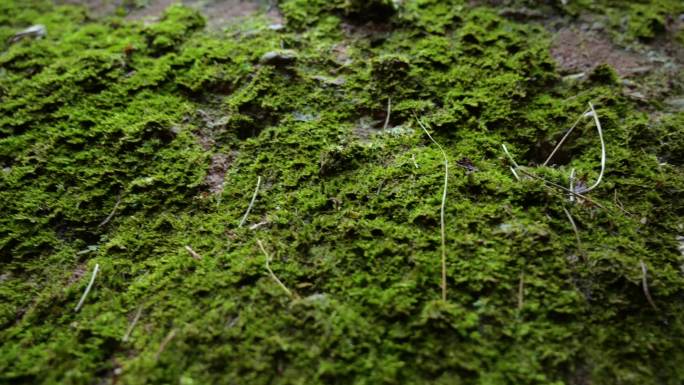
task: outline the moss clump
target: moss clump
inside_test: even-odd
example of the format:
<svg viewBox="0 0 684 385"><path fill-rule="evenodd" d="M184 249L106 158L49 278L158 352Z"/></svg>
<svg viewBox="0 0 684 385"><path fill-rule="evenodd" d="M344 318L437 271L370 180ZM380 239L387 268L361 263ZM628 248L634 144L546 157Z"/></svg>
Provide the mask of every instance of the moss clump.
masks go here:
<svg viewBox="0 0 684 385"><path fill-rule="evenodd" d="M0 382L17 384L164 383L312 383L678 384L684 376L684 327L682 258L675 238L682 233L684 171L678 155L684 147L682 114L662 112L656 121L623 95L612 69L602 67L587 82L563 83L548 53L548 37L541 26L506 20L496 10L459 1L421 1L398 3L390 17L363 25L350 10L362 3L282 1L288 28L276 32L258 18L218 34L204 32L202 16L184 7L172 6L158 23L147 26L115 18L93 21L79 7L57 7L47 2L3 1L0 32L5 37L36 22L47 25L47 38L6 44L0 58L0 273ZM520 165L540 164L591 100L598 109L607 149L607 173L590 198L602 205L570 203L564 194L530 178L514 179L500 145L505 143ZM550 166L530 171L565 186L572 168L580 181L594 181L598 174L599 145L593 124L584 119ZM439 301L440 267L439 215L443 169L441 154L415 125L414 112L429 124L451 160L446 216L448 301ZM267 273L257 238L274 258L269 264L281 281L300 298L291 300ZM81 312L73 312L96 262L102 268ZM297 56L286 64L262 60L266 53L286 50ZM262 183L246 225L239 226L260 175ZM217 169L226 175L222 190L209 185ZM642 262L655 311L644 295ZM122 339L139 310L141 315L128 340ZM370 38L363 29L380 25L383 32ZM574 218L580 240L579 245L565 210ZM185 245L203 257L193 259ZM385 129L389 98L392 110Z"/></svg>

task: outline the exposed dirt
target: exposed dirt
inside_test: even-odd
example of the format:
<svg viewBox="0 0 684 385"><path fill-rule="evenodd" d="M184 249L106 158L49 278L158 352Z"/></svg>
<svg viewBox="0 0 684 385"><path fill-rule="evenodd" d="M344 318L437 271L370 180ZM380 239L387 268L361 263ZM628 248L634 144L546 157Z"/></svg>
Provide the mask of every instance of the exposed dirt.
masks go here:
<svg viewBox="0 0 684 385"><path fill-rule="evenodd" d="M223 154L217 153L212 156L210 166L204 182L209 186L209 191L213 194L221 193L223 190L225 175L234 158L234 154Z"/></svg>
<svg viewBox="0 0 684 385"><path fill-rule="evenodd" d="M594 33L583 31L575 27L567 27L560 30L555 37L551 49L551 54L558 64L562 72L570 73L589 72L601 64L610 64L623 78L648 71L653 67L646 59L637 54L618 47L609 40Z"/></svg>
<svg viewBox="0 0 684 385"><path fill-rule="evenodd" d="M72 274L69 278L67 282L67 286L70 286L79 281L87 272L87 265L84 263L77 265Z"/></svg>
<svg viewBox="0 0 684 385"><path fill-rule="evenodd" d="M282 19L276 8L271 6L266 2L258 0L150 0L142 7L133 7L126 5L127 1L119 0L54 0L59 4L81 4L87 6L92 17L99 17L115 13L118 8L122 7L128 11L126 18L130 20L140 20L153 21L159 18L167 7L178 2L199 10L207 17L208 25L214 29L248 16L262 12L276 23L281 23Z"/></svg>
<svg viewBox="0 0 684 385"><path fill-rule="evenodd" d="M54 3L59 4L66 4L83 5L87 7L92 17L96 18L111 14L115 12L117 8L123 2L120 0L54 0Z"/></svg>

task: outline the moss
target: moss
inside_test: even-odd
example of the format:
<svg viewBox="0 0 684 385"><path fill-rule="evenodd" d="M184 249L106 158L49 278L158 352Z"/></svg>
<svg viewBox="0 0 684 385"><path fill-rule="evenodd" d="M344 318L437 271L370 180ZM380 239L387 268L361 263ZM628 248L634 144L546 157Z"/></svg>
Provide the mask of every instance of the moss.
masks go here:
<svg viewBox="0 0 684 385"><path fill-rule="evenodd" d="M600 66L587 82L563 83L548 53L549 38L542 26L507 20L494 9L459 1L399 2L385 18L364 18L365 7L388 7L388 2L304 2L292 0L281 3L288 27L275 32L259 17L219 34L204 32L202 15L174 5L157 24L144 25L119 19L90 20L79 7L58 7L46 2L4 2L0 31L5 37L37 21L47 25L48 37L6 45L0 59L0 277L0 382L21 384L150 383L454 383L475 384L680 383L684 358L679 343L684 337L684 278L675 236L681 235L684 195L682 113L660 112L655 120L624 95L612 69ZM603 207L568 202L566 194L527 177L517 182L500 147L504 143L521 166L541 164L590 100L598 109L609 159L602 184L589 195ZM529 170L564 187L573 168L580 180L594 181L599 174L600 148L594 124L585 118L549 166ZM446 215L448 301L439 301L442 155L415 124L414 113L424 119L450 159ZM228 159L222 192L212 193L206 177L218 154ZM272 256L271 267L280 280L300 298L291 300L267 273L258 238ZM102 268L81 312L73 312L96 263ZM260 60L266 53L287 50L297 56L286 64ZM643 293L641 262L647 266L649 291L659 310L653 310ZM238 225L253 195L257 176L263 181L245 226ZM139 309L141 315L127 342L121 340ZM573 216L582 243L578 242L564 208ZM363 28L383 29L371 39ZM195 260L184 247L189 246L203 258ZM392 112L384 128L389 98Z"/></svg>

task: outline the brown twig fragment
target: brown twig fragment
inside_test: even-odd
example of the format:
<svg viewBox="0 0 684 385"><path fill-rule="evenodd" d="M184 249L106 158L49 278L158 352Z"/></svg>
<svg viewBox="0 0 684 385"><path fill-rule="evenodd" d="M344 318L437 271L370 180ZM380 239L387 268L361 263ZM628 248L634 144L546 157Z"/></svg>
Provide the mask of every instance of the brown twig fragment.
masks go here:
<svg viewBox="0 0 684 385"><path fill-rule="evenodd" d="M658 307L655 304L651 296L648 285L647 276L647 268L643 260L639 260L642 272L642 284L643 290L648 302L654 310L658 311Z"/></svg>

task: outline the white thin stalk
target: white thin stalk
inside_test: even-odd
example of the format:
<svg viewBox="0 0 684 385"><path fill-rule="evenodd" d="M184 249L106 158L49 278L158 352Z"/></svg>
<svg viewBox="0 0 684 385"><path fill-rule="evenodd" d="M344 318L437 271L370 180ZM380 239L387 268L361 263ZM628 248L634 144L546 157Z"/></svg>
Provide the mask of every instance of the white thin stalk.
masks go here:
<svg viewBox="0 0 684 385"><path fill-rule="evenodd" d="M564 207L562 207L571 225L574 232L578 248L578 251L583 252L583 249L581 241L579 234L579 231L573 218L568 210Z"/></svg>
<svg viewBox="0 0 684 385"><path fill-rule="evenodd" d="M258 245L263 253L266 257L266 261L265 266L268 272L271 277L287 294L292 299L296 298L294 294L289 290L275 274L270 267L270 262L271 258L265 249L261 241L257 239Z"/></svg>
<svg viewBox="0 0 684 385"><path fill-rule="evenodd" d="M121 202L121 194L119 194L116 201L114 206L110 213L97 227L100 228L107 224L110 221L114 215Z"/></svg>
<svg viewBox="0 0 684 385"><path fill-rule="evenodd" d="M574 184L575 174L575 170L576 169L572 168L570 173L569 180L569 189L570 191L574 191ZM569 197L570 202L574 202L575 198L574 195L570 194Z"/></svg>
<svg viewBox="0 0 684 385"><path fill-rule="evenodd" d="M123 338L122 337L122 342L127 342L129 338L141 315L143 308L141 305L137 310L137 311Z"/></svg>
<svg viewBox="0 0 684 385"><path fill-rule="evenodd" d="M573 131L582 118L584 118L591 108L589 108L583 112L567 132L557 144L552 152L542 165L543 166L547 166L548 162L550 161L557 151L562 145L564 142Z"/></svg>
<svg viewBox="0 0 684 385"><path fill-rule="evenodd" d="M75 309L75 312L78 312L81 308L94 283L96 277L99 270L99 264L96 264L93 271L90 281L85 290L82 296Z"/></svg>
<svg viewBox="0 0 684 385"><path fill-rule="evenodd" d="M445 209L448 185L448 157L440 144L435 141L428 131L426 127L418 117L414 115L418 123L429 138L440 150L443 156L445 169L444 180L444 185L440 212L441 234L441 249L442 253L441 257L442 279L441 285L442 293L442 300L447 301L447 285L446 262L446 246L445 223Z"/></svg>
<svg viewBox="0 0 684 385"><path fill-rule="evenodd" d="M386 119L384 123L383 130L384 132L387 128L389 123L391 111L391 98L388 98Z"/></svg>
<svg viewBox="0 0 684 385"><path fill-rule="evenodd" d="M242 227L246 221L249 214L255 202L259 189L261 181L261 177L259 175L258 177L257 184L252 198L248 207L241 221L240 222L238 227Z"/></svg>
<svg viewBox="0 0 684 385"><path fill-rule="evenodd" d="M197 260L201 260L202 258L202 256L193 250L190 246L186 245L185 248L192 257Z"/></svg>
<svg viewBox="0 0 684 385"><path fill-rule="evenodd" d="M647 300L654 310L658 311L658 307L655 304L651 296L650 291L648 286L647 275L647 268L643 260L639 261L642 272L642 285L644 293L647 299Z"/></svg>
<svg viewBox="0 0 684 385"><path fill-rule="evenodd" d="M520 181L521 180L519 176L513 167L509 167L511 171L516 179L516 180Z"/></svg>
<svg viewBox="0 0 684 385"><path fill-rule="evenodd" d="M515 169L519 167L517 163L512 156L505 145L505 144L502 143L502 147L505 153L506 154L510 161L515 167L509 167L509 168L517 180L519 181L521 180L518 174L515 170Z"/></svg>
<svg viewBox="0 0 684 385"><path fill-rule="evenodd" d="M509 152L505 144L502 144L502 147L505 153L513 165L516 169L520 167Z"/></svg>
<svg viewBox="0 0 684 385"><path fill-rule="evenodd" d="M605 144L602 133L602 128L596 112L591 102L589 104L591 111L591 115L594 118L599 137L601 144L601 168L600 173L598 178L594 184L581 192L585 193L590 191L597 187L600 183L604 174L606 161L606 151Z"/></svg>

